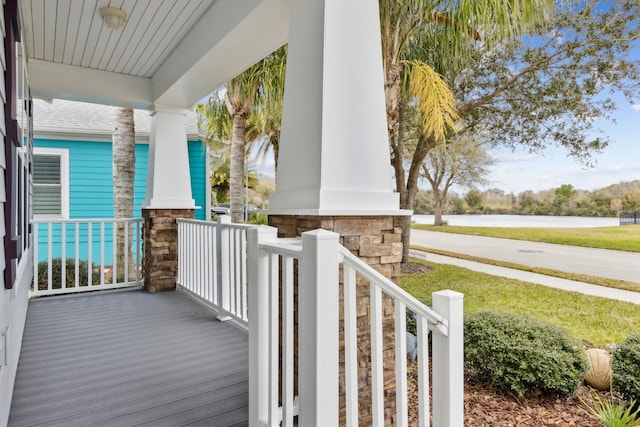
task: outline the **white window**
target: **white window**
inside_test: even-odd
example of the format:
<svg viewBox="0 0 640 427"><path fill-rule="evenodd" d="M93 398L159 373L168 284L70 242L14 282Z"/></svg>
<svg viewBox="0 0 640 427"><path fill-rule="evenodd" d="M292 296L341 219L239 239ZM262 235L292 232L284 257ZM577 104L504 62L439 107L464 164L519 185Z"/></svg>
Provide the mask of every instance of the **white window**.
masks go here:
<svg viewBox="0 0 640 427"><path fill-rule="evenodd" d="M33 215L40 218L69 218L69 170L68 149L46 148L34 148L33 161Z"/></svg>

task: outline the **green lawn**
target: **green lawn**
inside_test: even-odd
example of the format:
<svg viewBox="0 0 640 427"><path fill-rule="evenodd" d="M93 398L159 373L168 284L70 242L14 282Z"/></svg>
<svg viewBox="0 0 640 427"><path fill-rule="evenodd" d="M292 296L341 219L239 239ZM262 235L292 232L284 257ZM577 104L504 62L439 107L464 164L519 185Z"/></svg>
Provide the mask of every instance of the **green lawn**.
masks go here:
<svg viewBox="0 0 640 427"><path fill-rule="evenodd" d="M632 225L612 227L586 228L509 228L485 227L441 226L437 227L430 225L414 225L413 228L433 231L513 239L588 247L619 250L634 252L640 252L640 225Z"/></svg>
<svg viewBox="0 0 640 427"><path fill-rule="evenodd" d="M443 289L449 289L464 293L465 297L465 312L470 313L482 310L500 310L526 314L549 321L565 328L577 338L603 348L612 343L618 343L633 332L640 330L640 306L581 294L484 274L453 266L429 263L425 263L434 270L426 274L404 275L402 279L402 287L418 299L430 305L431 293Z"/></svg>

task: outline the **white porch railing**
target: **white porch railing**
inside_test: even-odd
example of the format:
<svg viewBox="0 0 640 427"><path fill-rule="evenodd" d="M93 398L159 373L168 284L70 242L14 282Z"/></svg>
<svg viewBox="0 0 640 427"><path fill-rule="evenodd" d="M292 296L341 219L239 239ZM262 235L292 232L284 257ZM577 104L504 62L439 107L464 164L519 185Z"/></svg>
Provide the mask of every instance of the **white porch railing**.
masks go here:
<svg viewBox="0 0 640 427"><path fill-rule="evenodd" d="M384 426L385 404L383 354L383 326L393 321L394 337L396 426L407 426L409 409L406 346L406 314L409 309L417 315L418 411L420 426L463 426L463 295L449 290L433 293L433 309L424 305L340 245L337 234L322 230L303 233L302 239L278 239L276 228L228 224L226 219L216 223L179 219L179 285L220 312L223 318L232 317L248 325L250 377L249 397L250 425L254 427L294 426L294 416L300 426L337 426L339 414L340 342L340 312L344 312L344 385L347 426L357 426L359 418L358 339L369 339L371 344L372 426ZM368 282L370 298L369 311L370 332L363 337L357 335L356 286ZM393 300L394 319L384 318L383 295ZM294 340L294 280L298 283L297 340ZM343 299L340 298L340 265L342 265ZM294 355L297 349L298 367L294 373ZM429 364L429 334L431 330L431 360Z"/></svg>
<svg viewBox="0 0 640 427"><path fill-rule="evenodd" d="M142 247L142 219L82 219L60 220L37 220L32 221L34 245L34 276L31 296L41 296L138 286L143 285L140 271ZM122 230L119 238L116 230Z"/></svg>
<svg viewBox="0 0 640 427"><path fill-rule="evenodd" d="M368 282L370 287L370 304L369 308L371 353L372 426L384 426L383 345L383 294L392 299L394 303L396 426L408 426L408 403L406 341L406 309L416 312L419 405L418 412L420 426L458 426L463 426L463 295L452 291L441 291L433 294L433 309L427 307L338 244L338 234L320 230L303 233L301 240L277 239L277 230L267 227L248 230L249 283L250 385L250 426L294 426L294 413L298 411L298 426L338 426L339 354L339 320L341 302L344 313L344 391L346 403L346 426L358 426L358 339L356 305L356 283ZM294 408L294 317L293 306L294 260L298 260L298 401ZM343 265L344 298L340 302L339 263ZM429 331L432 332L432 368L429 367ZM432 399L429 394L430 384L433 391Z"/></svg>
<svg viewBox="0 0 640 427"><path fill-rule="evenodd" d="M230 216L219 216L217 222L213 222L184 219L178 219L178 286L200 302L209 306L217 312L220 320L233 319L248 328L248 307L246 246L248 229L256 226L241 224L232 224Z"/></svg>

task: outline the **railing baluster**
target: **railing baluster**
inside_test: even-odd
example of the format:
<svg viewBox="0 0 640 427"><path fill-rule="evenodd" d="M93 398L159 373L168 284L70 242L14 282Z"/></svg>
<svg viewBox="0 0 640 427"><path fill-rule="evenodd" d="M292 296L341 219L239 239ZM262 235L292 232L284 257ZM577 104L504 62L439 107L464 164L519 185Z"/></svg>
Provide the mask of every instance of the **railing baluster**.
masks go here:
<svg viewBox="0 0 640 427"><path fill-rule="evenodd" d="M236 284L240 282L241 278L240 273L240 267L238 261L238 256L240 249L239 247L238 230L234 228L231 235L233 244L231 254L232 265L231 268L233 271L233 279L229 282L230 308L233 312L238 313L238 307L237 303L238 301L237 288Z"/></svg>
<svg viewBox="0 0 640 427"><path fill-rule="evenodd" d="M278 358L280 340L279 331L279 283L278 279L279 265L279 256L272 253L269 257L268 301L269 325L269 346L268 350L269 368L269 418L270 426L275 426L279 424L278 396L279 374L279 356Z"/></svg>
<svg viewBox="0 0 640 427"><path fill-rule="evenodd" d="M93 284L93 260L92 256L93 248L93 238L92 234L93 230L93 224L90 220L87 223L88 247L88 261L87 265L88 275L88 282L87 284L88 288L91 288Z"/></svg>
<svg viewBox="0 0 640 427"><path fill-rule="evenodd" d="M48 227L48 240L47 244L48 250L48 266L47 270L48 274L47 284L47 288L50 292L53 289L52 284L52 263L53 259L52 254L53 228L53 224L49 222Z"/></svg>
<svg viewBox="0 0 640 427"><path fill-rule="evenodd" d="M397 300L394 302L395 318L395 351L396 397L396 427L408 427L408 407L407 384L407 357L406 334L406 306L404 302Z"/></svg>
<svg viewBox="0 0 640 427"><path fill-rule="evenodd" d="M38 249L39 245L39 224L35 223L33 227L32 234L33 232L33 258L34 262L33 263L34 272L33 287L33 292L38 294L39 288L39 277L38 273L39 273L38 269L39 265L39 253Z"/></svg>
<svg viewBox="0 0 640 427"><path fill-rule="evenodd" d="M370 290L371 330L371 355L372 397L372 422L374 427L384 427L384 397L383 364L382 305L382 291L379 286L371 283Z"/></svg>
<svg viewBox="0 0 640 427"><path fill-rule="evenodd" d="M75 273L75 278L74 285L76 289L80 287L79 279L79 275L80 253L80 223L76 221L75 224L75 269L74 267Z"/></svg>
<svg viewBox="0 0 640 427"><path fill-rule="evenodd" d="M207 265L209 266L208 275L208 296L207 300L213 304L215 303L215 291L217 272L217 268L216 264L217 256L216 254L217 250L216 245L209 244L208 246L209 250L207 258ZM206 242L216 242L216 235L214 227L206 226L207 233Z"/></svg>
<svg viewBox="0 0 640 427"><path fill-rule="evenodd" d="M238 312L243 319L247 319L247 276L246 253L246 249L247 244L246 237L246 230L240 230L241 246L241 250L238 262L240 266L242 274L242 280L239 287L240 297L239 295L240 304L240 308L239 312Z"/></svg>
<svg viewBox="0 0 640 427"><path fill-rule="evenodd" d="M230 261L231 257L230 253L231 249L230 238L231 233L229 227L232 219L228 216L222 216L218 218L218 231L220 242L218 246L219 250L218 255L219 260L218 267L220 270L218 273L218 305L222 308L218 318L221 320L228 320L229 318L225 313L230 309L229 296L229 284L231 280L230 265Z"/></svg>
<svg viewBox="0 0 640 427"><path fill-rule="evenodd" d="M136 222L136 254L135 273L136 283L140 282L139 281L140 268L141 264L140 259L142 250L141 245L142 247L142 240L143 240L141 231L142 225L142 220Z"/></svg>
<svg viewBox="0 0 640 427"><path fill-rule="evenodd" d="M184 246L184 238L180 237L184 235L184 230L185 224L178 220L177 221L177 231L178 235L177 248L178 257L177 276L177 284L180 285L185 286L184 276L184 263L185 259Z"/></svg>
<svg viewBox="0 0 640 427"><path fill-rule="evenodd" d="M419 423L420 427L428 427L430 424L429 414L430 415L429 377L428 333L428 321L423 316L417 315L416 324L417 332L418 366L418 383L419 405Z"/></svg>
<svg viewBox="0 0 640 427"><path fill-rule="evenodd" d="M112 283L115 284L117 283L117 243L118 223L115 221L111 223L112 225L112 231L111 229L112 238Z"/></svg>
<svg viewBox="0 0 640 427"><path fill-rule="evenodd" d="M294 279L293 258L289 257L282 257L282 354L282 388L283 418L282 416L283 427L293 427L294 407L294 324ZM246 317L246 310L244 314Z"/></svg>
<svg viewBox="0 0 640 427"><path fill-rule="evenodd" d="M67 287L66 280L66 223L62 222L61 225L61 289L65 289Z"/></svg>
<svg viewBox="0 0 640 427"><path fill-rule="evenodd" d="M129 244L129 234L130 226L128 222L124 222L122 223L124 230L124 243L123 241L124 249L123 247L124 254L124 277L123 282L129 282L129 251L130 253Z"/></svg>
<svg viewBox="0 0 640 427"><path fill-rule="evenodd" d="M359 418L358 395L358 377L357 342L358 338L357 333L357 322L356 271L349 265L344 265L343 271L344 279L343 291L344 295L344 341L345 363L345 387L346 421L346 426L357 426Z"/></svg>
<svg viewBox="0 0 640 427"><path fill-rule="evenodd" d="M99 223L100 227L100 285L104 285L105 273L105 267L104 263L105 253L105 237L104 222L100 221Z"/></svg>

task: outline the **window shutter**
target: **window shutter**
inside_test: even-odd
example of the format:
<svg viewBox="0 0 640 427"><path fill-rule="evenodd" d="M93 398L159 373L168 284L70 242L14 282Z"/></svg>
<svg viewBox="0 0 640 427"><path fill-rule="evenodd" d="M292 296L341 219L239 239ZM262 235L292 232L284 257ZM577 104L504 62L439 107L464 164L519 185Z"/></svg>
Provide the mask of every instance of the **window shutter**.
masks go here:
<svg viewBox="0 0 640 427"><path fill-rule="evenodd" d="M33 159L33 211L34 215L62 215L62 156L55 154L34 154Z"/></svg>
<svg viewBox="0 0 640 427"><path fill-rule="evenodd" d="M50 155L34 154L33 160L34 164L33 178L35 184L54 184L61 185L61 158L57 155Z"/></svg>

